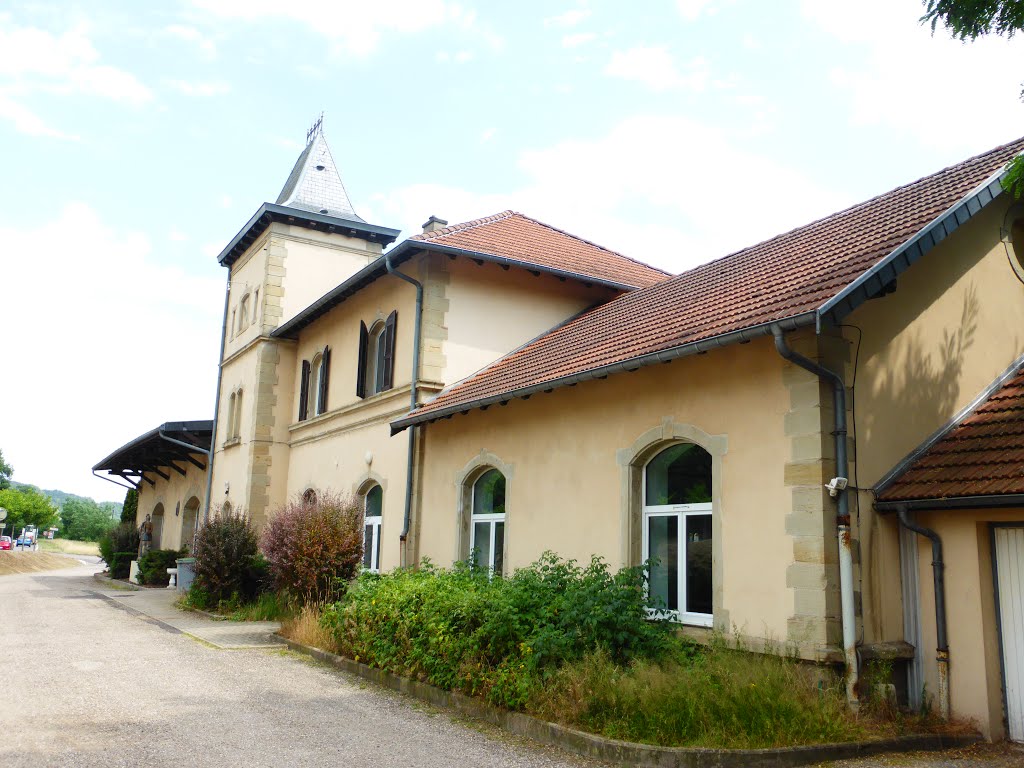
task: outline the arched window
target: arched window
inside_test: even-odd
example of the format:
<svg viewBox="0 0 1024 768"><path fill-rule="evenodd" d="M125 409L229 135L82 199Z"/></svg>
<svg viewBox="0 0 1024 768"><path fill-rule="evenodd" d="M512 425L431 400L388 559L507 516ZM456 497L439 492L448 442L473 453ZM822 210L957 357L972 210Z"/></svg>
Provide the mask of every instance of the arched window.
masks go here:
<svg viewBox="0 0 1024 768"><path fill-rule="evenodd" d="M299 421L327 412L330 359L331 352L330 347L325 347L322 352L318 352L311 361L303 360L300 378L300 386Z"/></svg>
<svg viewBox="0 0 1024 768"><path fill-rule="evenodd" d="M472 515L470 533L470 549L472 562L481 567L486 567L493 573L501 574L503 570L504 546L506 480L503 474L496 469L488 469L476 479L472 487Z"/></svg>
<svg viewBox="0 0 1024 768"><path fill-rule="evenodd" d="M162 533L164 518L164 504L158 503L153 510L151 518L152 532L151 549L158 549L161 547Z"/></svg>
<svg viewBox="0 0 1024 768"><path fill-rule="evenodd" d="M224 517L226 518L231 516L233 512L233 508L230 501L225 501L221 507L220 511L218 516Z"/></svg>
<svg viewBox="0 0 1024 768"><path fill-rule="evenodd" d="M258 287L254 293L254 297L252 319L253 324L255 324L258 318L260 309L259 298L260 292Z"/></svg>
<svg viewBox="0 0 1024 768"><path fill-rule="evenodd" d="M243 331L248 327L249 317L249 302L250 298L248 293L241 298L238 315L238 331L239 333Z"/></svg>
<svg viewBox="0 0 1024 768"><path fill-rule="evenodd" d="M185 503L182 519L182 524L180 546L184 548L192 549L195 535L197 529L200 501L198 497L193 496Z"/></svg>
<svg viewBox="0 0 1024 768"><path fill-rule="evenodd" d="M227 412L227 430L226 439L229 440L235 436L236 431L235 427L236 409L236 394L233 390L229 396Z"/></svg>
<svg viewBox="0 0 1024 768"><path fill-rule="evenodd" d="M650 568L649 593L653 608L666 611L684 623L708 626L712 625L712 456L701 447L691 443L678 443L664 449L648 462L644 470L642 521L642 539L643 559L654 561Z"/></svg>
<svg viewBox="0 0 1024 768"><path fill-rule="evenodd" d="M314 416L320 414L319 407L320 383L322 372L322 365L323 357L321 353L314 356L310 366L310 379L307 394L306 392L307 400L306 408L309 415Z"/></svg>
<svg viewBox="0 0 1024 768"><path fill-rule="evenodd" d="M368 329L364 322L360 325L360 343L359 364L357 372L357 397L367 397L391 389L393 385L394 365L394 351L397 316L397 311L393 311L385 321L375 323Z"/></svg>
<svg viewBox="0 0 1024 768"><path fill-rule="evenodd" d="M318 499L317 494L315 490L310 488L303 493L302 498L303 503L308 506L316 505Z"/></svg>
<svg viewBox="0 0 1024 768"><path fill-rule="evenodd" d="M380 485L374 484L366 493L364 497L364 542L363 565L364 569L377 573L380 569L380 538L383 504L383 491Z"/></svg>

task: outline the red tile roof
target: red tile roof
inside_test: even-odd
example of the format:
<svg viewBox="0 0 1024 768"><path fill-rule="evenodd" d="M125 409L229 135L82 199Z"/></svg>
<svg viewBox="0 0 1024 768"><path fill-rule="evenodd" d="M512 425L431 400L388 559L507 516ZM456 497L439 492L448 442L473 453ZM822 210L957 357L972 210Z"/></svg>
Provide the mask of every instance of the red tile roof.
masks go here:
<svg viewBox="0 0 1024 768"><path fill-rule="evenodd" d="M883 487L876 497L877 501L887 502L1017 494L1024 494L1024 366L968 415L952 427Z"/></svg>
<svg viewBox="0 0 1024 768"><path fill-rule="evenodd" d="M830 216L656 284L622 296L545 335L450 388L393 425L398 428L460 409L467 410L483 399L508 399L523 389L568 383L567 378L704 340L811 314L989 179L1024 149L1023 138Z"/></svg>
<svg viewBox="0 0 1024 768"><path fill-rule="evenodd" d="M614 284L637 288L646 287L665 280L670 274L516 212L505 211L498 214L410 237L410 241L480 253L520 262L525 268L536 267L575 274Z"/></svg>

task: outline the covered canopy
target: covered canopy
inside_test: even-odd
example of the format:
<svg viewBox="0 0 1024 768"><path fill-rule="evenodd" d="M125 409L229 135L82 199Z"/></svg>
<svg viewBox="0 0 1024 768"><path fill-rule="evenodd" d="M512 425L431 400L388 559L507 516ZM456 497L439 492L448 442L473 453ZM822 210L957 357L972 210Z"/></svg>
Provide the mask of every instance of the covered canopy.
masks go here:
<svg viewBox="0 0 1024 768"><path fill-rule="evenodd" d="M110 475L126 480L136 487L143 479L152 485L156 482L144 474L150 472L167 480L171 477L164 470L169 469L183 475L187 473L187 463L205 471L207 464L206 460L211 442L213 422L209 420L167 422L127 443L93 466L93 472L105 471Z"/></svg>

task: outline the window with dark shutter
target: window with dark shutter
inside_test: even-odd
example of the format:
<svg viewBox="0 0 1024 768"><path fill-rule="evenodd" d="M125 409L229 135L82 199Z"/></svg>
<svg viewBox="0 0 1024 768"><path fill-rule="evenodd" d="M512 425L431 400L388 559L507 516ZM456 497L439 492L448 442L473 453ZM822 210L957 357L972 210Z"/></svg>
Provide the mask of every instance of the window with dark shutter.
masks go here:
<svg viewBox="0 0 1024 768"><path fill-rule="evenodd" d="M308 360L303 360L301 371L298 421L306 420L308 416L307 406L310 374L310 364Z"/></svg>
<svg viewBox="0 0 1024 768"><path fill-rule="evenodd" d="M388 390L393 387L394 354L397 316L397 310L394 310L388 317L385 323L384 340L383 379L381 391Z"/></svg>
<svg viewBox="0 0 1024 768"><path fill-rule="evenodd" d="M360 328L359 347L357 369L356 396L360 398L365 398L366 394L366 371L368 339L369 335L367 327L364 322L360 322Z"/></svg>
<svg viewBox="0 0 1024 768"><path fill-rule="evenodd" d="M325 347L322 357L320 367L317 409L317 414L325 413L327 409L328 386L328 382L330 359L330 347Z"/></svg>

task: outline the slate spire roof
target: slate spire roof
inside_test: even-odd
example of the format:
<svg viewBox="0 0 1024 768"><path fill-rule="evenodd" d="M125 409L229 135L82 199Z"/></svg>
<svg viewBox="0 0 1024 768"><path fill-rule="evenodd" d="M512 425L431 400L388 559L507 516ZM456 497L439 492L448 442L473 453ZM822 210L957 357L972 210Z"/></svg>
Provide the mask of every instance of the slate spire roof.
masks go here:
<svg viewBox="0 0 1024 768"><path fill-rule="evenodd" d="M363 223L363 219L357 215L348 196L323 132L317 130L297 160L285 184L277 198L276 204Z"/></svg>

